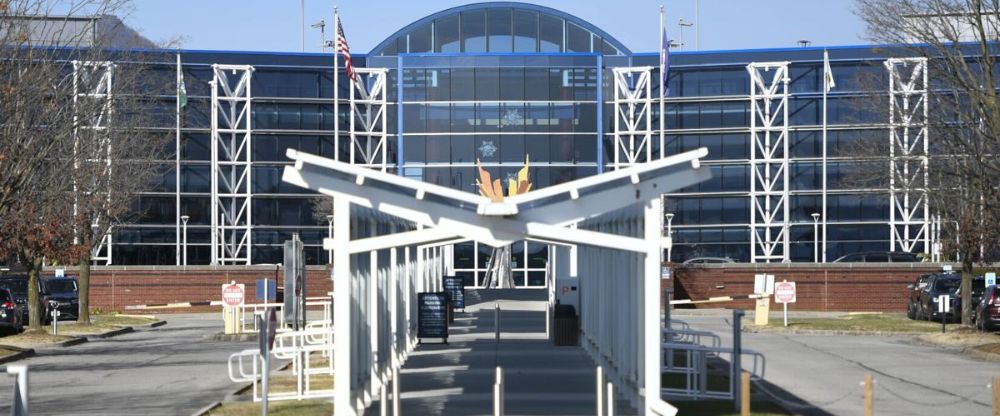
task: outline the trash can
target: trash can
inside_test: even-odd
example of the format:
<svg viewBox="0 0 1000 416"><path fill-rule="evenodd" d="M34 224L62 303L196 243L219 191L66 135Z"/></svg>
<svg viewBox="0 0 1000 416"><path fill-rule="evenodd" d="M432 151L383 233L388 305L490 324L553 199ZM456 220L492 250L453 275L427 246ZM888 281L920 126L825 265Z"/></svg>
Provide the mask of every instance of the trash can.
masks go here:
<svg viewBox="0 0 1000 416"><path fill-rule="evenodd" d="M578 319L575 309L572 305L568 305L556 304L554 314L554 342L556 346L574 346L578 345L579 326Z"/></svg>

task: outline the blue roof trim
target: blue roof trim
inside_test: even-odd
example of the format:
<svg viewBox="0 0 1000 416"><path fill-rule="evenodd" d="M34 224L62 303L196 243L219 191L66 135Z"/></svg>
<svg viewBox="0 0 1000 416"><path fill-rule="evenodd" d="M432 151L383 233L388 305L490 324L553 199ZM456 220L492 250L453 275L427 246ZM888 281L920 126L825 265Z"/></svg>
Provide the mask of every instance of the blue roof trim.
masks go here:
<svg viewBox="0 0 1000 416"><path fill-rule="evenodd" d="M494 8L511 8L534 11L562 18L600 36L614 46L624 55L630 55L632 51L615 38L603 30L584 20L563 11L540 5L518 2L483 2L453 7L431 14L409 24L395 32L371 49L368 55L376 55L393 41L420 26L431 22L436 19L466 11Z"/></svg>

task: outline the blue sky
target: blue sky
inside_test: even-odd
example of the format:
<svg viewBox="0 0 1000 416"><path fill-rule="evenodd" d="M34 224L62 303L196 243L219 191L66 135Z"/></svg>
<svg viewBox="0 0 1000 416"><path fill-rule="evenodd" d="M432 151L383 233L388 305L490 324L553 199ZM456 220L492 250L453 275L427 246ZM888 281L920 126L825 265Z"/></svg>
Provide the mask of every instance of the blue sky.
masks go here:
<svg viewBox="0 0 1000 416"><path fill-rule="evenodd" d="M135 0L134 10L124 17L126 22L156 42L181 37L183 48L258 51L300 51L300 0ZM793 47L801 38L812 41L813 46L864 44L864 26L853 13L853 0L701 0L700 47L705 50ZM530 2L562 10L595 24L637 52L655 52L658 48L658 1L618 0L555 0ZM395 31L413 21L440 10L474 2L457 0L343 0L338 3L346 34L353 51L366 52ZM331 22L334 2L327 0L306 0L306 52L319 52L320 32L307 26L322 19ZM679 40L678 18L695 21L695 0L672 0L662 2L666 8L666 25L671 39ZM684 29L685 50L694 50L694 27ZM332 36L332 25L327 25L327 39Z"/></svg>

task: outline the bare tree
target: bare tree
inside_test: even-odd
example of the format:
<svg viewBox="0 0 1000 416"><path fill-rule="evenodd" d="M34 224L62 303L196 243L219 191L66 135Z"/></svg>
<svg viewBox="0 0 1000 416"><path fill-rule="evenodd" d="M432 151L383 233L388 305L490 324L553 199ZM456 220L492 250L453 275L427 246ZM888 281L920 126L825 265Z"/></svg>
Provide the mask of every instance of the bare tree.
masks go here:
<svg viewBox="0 0 1000 416"><path fill-rule="evenodd" d="M929 124L932 139L930 163L932 174L927 192L932 211L941 215L946 224L955 224L956 242L953 246L961 260L963 276L960 294L962 300L962 323L970 326L972 317L971 288L973 265L986 260L994 250L998 234L997 225L1000 218L1000 194L995 184L1000 180L1000 162L995 157L1000 151L1000 98L997 94L996 65L997 52L996 45L1000 31L1000 0L856 0L856 13L868 26L868 37L873 43L893 46L882 49L887 56L927 57L931 84Z"/></svg>
<svg viewBox="0 0 1000 416"><path fill-rule="evenodd" d="M97 19L82 27L67 15L105 16L127 11L127 0L98 0L67 2L36 0L0 1L0 162L0 256L20 260L29 273L29 328L40 329L42 310L39 297L39 273L44 262L79 263L80 267L81 322L88 322L89 268L93 251L114 226L128 218L138 194L158 172L150 162L161 158L165 136L146 131L155 98L163 90L143 56L110 46L133 46L134 36L123 39L120 30L99 30Z"/></svg>

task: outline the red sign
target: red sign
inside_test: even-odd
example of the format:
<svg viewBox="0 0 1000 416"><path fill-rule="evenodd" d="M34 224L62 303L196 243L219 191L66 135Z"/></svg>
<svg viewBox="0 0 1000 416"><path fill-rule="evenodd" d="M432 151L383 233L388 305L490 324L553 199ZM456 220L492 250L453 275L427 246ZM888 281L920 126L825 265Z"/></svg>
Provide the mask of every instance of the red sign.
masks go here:
<svg viewBox="0 0 1000 416"><path fill-rule="evenodd" d="M244 301L245 288L243 284L226 284L222 286L222 299L225 306L232 307L243 305Z"/></svg>
<svg viewBox="0 0 1000 416"><path fill-rule="evenodd" d="M774 284L774 297L776 303L796 303L796 290L795 283L793 282L782 281Z"/></svg>

